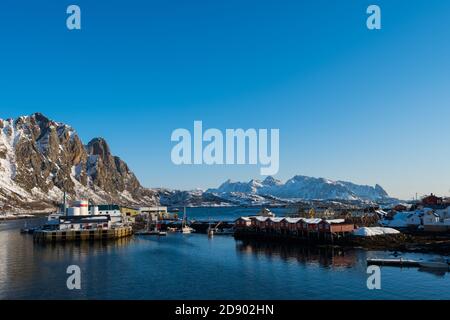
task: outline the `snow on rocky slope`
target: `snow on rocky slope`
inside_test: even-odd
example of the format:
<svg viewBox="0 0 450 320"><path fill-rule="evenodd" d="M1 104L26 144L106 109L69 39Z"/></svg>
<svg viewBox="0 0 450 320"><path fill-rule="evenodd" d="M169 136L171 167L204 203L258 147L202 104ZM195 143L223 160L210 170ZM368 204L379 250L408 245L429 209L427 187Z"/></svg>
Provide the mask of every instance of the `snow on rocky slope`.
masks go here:
<svg viewBox="0 0 450 320"><path fill-rule="evenodd" d="M0 120L0 211L42 211L52 209L62 199L64 190L71 199L82 198L88 198L96 203L147 204L157 203L157 193L151 190L143 188L133 173L121 159L112 155L108 145L104 139L98 138L93 139L85 146L81 141L75 130L66 124L53 121L39 113L28 116L24 116L17 119Z"/></svg>
<svg viewBox="0 0 450 320"><path fill-rule="evenodd" d="M267 197L270 196L280 199L325 200L348 200L371 201L380 201L389 199L389 196L381 186L377 185L373 186L359 185L350 182L340 181L333 181L328 179L303 176L297 175L290 179L284 183L271 177L267 177L264 181L256 180L252 180L248 182L232 182L229 180L224 183L217 189L208 189L207 192L223 197L237 192L242 193Z"/></svg>

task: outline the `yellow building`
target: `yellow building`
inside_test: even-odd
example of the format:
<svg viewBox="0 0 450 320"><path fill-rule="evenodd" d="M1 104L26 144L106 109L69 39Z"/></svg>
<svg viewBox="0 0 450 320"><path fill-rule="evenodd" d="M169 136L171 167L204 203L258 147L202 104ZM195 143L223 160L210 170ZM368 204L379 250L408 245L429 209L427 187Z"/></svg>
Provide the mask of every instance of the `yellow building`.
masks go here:
<svg viewBox="0 0 450 320"><path fill-rule="evenodd" d="M140 212L139 209L128 207L121 207L120 210L123 215L129 217L133 217L137 216Z"/></svg>

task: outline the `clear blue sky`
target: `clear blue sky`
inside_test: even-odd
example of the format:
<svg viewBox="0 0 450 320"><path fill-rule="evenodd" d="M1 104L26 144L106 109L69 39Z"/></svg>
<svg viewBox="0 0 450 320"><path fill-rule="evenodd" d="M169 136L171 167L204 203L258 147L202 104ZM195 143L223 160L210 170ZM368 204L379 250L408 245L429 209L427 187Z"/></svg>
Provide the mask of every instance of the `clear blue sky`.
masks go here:
<svg viewBox="0 0 450 320"><path fill-rule="evenodd" d="M450 150L447 146L450 136L450 2L446 0L423 1L269 0L158 0L96 1L76 0L40 1L2 0L0 6L0 118L8 118L39 111L56 120L65 122L75 127L85 143L97 135L106 138L115 154L126 160L146 187L163 186L182 189L214 187L227 179L244 180L259 177L259 166L175 166L170 161L171 131L177 128L192 128L194 120L202 120L205 127L224 128L279 128L281 142L279 178L286 179L296 174L342 179L372 185L379 182L392 196L406 198L431 192L450 195ZM382 31L368 31L365 25L367 5L375 3L382 8ZM82 31L68 31L65 25L66 9L69 4L78 4L82 11Z"/></svg>

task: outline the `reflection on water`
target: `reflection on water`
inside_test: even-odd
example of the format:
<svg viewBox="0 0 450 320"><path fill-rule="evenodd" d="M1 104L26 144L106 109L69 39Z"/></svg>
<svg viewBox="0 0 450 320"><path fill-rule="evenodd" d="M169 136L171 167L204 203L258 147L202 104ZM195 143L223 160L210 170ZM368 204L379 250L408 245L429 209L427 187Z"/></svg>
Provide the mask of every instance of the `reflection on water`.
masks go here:
<svg viewBox="0 0 450 320"><path fill-rule="evenodd" d="M21 235L19 229L23 226L24 220L0 224L0 299L425 299L450 299L449 273L423 272L415 268L406 269L382 267L382 291L371 291L367 289L366 258L393 257L393 253L293 245L286 245L266 242L236 241L230 236L216 236L212 238L199 234L184 235L180 234L170 234L166 237L130 237L108 242L52 244L34 243L31 235ZM82 290L69 291L66 286L66 268L73 264L79 265L82 272ZM400 254L404 259L429 260L439 256L419 254ZM37 222L31 220L29 227Z"/></svg>
<svg viewBox="0 0 450 320"><path fill-rule="evenodd" d="M62 243L54 244L34 243L31 235L22 235L18 230L24 226L25 221L19 220L2 223L0 234L0 298L8 297L1 289L7 288L7 292L14 292L14 296L20 297L33 295L37 298L44 297L46 292L50 292L56 282L59 290L65 290L65 271L68 266L73 263L80 265L94 261L96 256L108 257L112 253L128 246L133 238L124 238L117 241L102 242ZM27 220L28 228L42 224L42 219Z"/></svg>
<svg viewBox="0 0 450 320"><path fill-rule="evenodd" d="M239 241L236 246L238 251L243 254L263 255L270 258L273 257L278 257L283 260L290 261L294 260L302 264L317 264L323 267L354 267L357 262L357 256L355 250L345 250L340 248L320 247L312 247L296 245L288 245L277 243L250 241Z"/></svg>

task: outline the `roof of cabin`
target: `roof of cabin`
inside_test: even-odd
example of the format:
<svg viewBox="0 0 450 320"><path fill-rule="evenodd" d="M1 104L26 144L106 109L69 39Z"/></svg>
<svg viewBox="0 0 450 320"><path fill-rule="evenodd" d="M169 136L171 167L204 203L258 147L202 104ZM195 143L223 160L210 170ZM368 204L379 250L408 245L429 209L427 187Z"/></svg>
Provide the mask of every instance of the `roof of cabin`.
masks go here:
<svg viewBox="0 0 450 320"><path fill-rule="evenodd" d="M305 223L310 224L317 224L321 222L323 220L320 218L310 218L306 219L303 219Z"/></svg>
<svg viewBox="0 0 450 320"><path fill-rule="evenodd" d="M324 221L327 223L330 224L340 224L345 222L345 219L328 219Z"/></svg>
<svg viewBox="0 0 450 320"><path fill-rule="evenodd" d="M284 220L285 220L289 223L297 223L302 220L304 219L302 218L284 218Z"/></svg>
<svg viewBox="0 0 450 320"><path fill-rule="evenodd" d="M270 218L267 217L259 216L255 216L251 218L254 219L260 222L264 222L268 219Z"/></svg>

